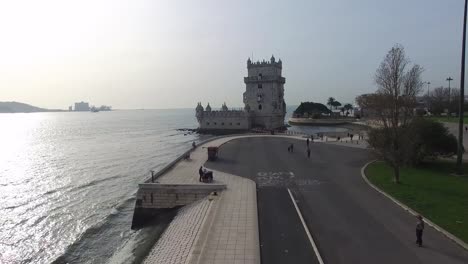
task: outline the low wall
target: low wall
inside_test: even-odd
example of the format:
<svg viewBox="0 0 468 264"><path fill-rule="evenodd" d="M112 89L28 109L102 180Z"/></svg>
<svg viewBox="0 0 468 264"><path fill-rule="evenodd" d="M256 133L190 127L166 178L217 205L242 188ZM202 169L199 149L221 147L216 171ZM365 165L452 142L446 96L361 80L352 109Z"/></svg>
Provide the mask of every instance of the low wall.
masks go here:
<svg viewBox="0 0 468 264"><path fill-rule="evenodd" d="M203 198L214 192L218 192L226 189L226 184L170 184L148 183L144 183L139 185L139 188L137 194L132 222L132 229L144 226L147 223L155 219L161 214L188 204Z"/></svg>
<svg viewBox="0 0 468 264"><path fill-rule="evenodd" d="M168 208L172 208L185 205L205 197L215 191L220 191L226 188L226 184L160 184L145 183L139 184L139 188L137 194L136 208L149 208L153 209Z"/></svg>
<svg viewBox="0 0 468 264"><path fill-rule="evenodd" d="M191 153L193 150L194 149L190 148L177 158L165 166L160 170L156 173L155 173L153 177L156 182L156 180L157 178L164 174L168 171L177 163ZM205 140L199 143L198 143L197 147L214 140L221 138L223 136L217 136ZM145 179L145 183L151 183L152 179L150 176L146 181Z"/></svg>

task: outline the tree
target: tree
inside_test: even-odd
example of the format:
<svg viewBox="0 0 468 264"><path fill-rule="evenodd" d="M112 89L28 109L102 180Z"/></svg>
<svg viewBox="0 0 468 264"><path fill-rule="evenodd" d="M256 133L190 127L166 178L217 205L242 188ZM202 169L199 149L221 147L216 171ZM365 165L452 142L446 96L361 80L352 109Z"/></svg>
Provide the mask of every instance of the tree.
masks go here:
<svg viewBox="0 0 468 264"><path fill-rule="evenodd" d="M335 98L331 97L329 97L327 103L327 104L330 108L331 111L333 105L335 101Z"/></svg>
<svg viewBox="0 0 468 264"><path fill-rule="evenodd" d="M316 118L318 118L323 114L329 114L330 110L324 105L320 103L308 102L301 102L301 103L294 112L297 115L303 116L306 113Z"/></svg>
<svg viewBox="0 0 468 264"><path fill-rule="evenodd" d="M406 148L411 140L408 136L407 129L413 118L413 111L417 104L416 97L422 88L422 84L420 76L423 70L420 66L416 64L409 68L409 60L406 56L403 46L397 44L389 51L375 73L375 82L378 88L376 93L359 98L359 103L368 108L372 109L378 120L381 128L371 129L369 137L369 143L374 149L377 154L393 168L394 174L394 182L400 183L400 168L409 157L408 149Z"/></svg>
<svg viewBox="0 0 468 264"><path fill-rule="evenodd" d="M336 111L337 108L338 110L338 106L339 108L342 104L338 101L335 100L332 104L333 108L334 106Z"/></svg>
<svg viewBox="0 0 468 264"><path fill-rule="evenodd" d="M350 115L349 114L349 111L353 109L353 107L350 103L346 103L348 104L345 104L343 108L344 108L345 111L346 109L346 116Z"/></svg>
<svg viewBox="0 0 468 264"><path fill-rule="evenodd" d="M348 111L353 109L353 108L352 104L348 103L344 105L345 110L347 110Z"/></svg>
<svg viewBox="0 0 468 264"><path fill-rule="evenodd" d="M447 110L451 113L458 113L459 106L457 102L459 102L459 97L460 91L456 88L452 88L450 89L442 87L439 87L432 90L428 96L426 94L426 100L428 104L428 109L431 113L435 115L439 115Z"/></svg>

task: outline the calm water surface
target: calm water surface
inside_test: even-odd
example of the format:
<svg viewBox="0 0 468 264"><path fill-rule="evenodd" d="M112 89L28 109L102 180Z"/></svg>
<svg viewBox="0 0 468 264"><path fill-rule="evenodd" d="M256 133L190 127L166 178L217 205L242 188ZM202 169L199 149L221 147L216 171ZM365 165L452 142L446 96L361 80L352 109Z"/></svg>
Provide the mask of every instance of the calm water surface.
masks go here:
<svg viewBox="0 0 468 264"><path fill-rule="evenodd" d="M148 177L150 169L159 169L189 148L192 142L200 140L198 135L175 130L179 128L196 128L193 109L177 110L140 110L91 113L67 113L0 114L0 226L0 263L49 263L59 258L57 262L100 263L110 260L114 262L128 262L136 255L135 245L151 242L143 233L148 234L158 230L132 231L130 227L137 184Z"/></svg>
<svg viewBox="0 0 468 264"><path fill-rule="evenodd" d="M193 141L199 141L208 137L175 130L179 128L193 128L197 126L193 108L174 110L133 110L92 113L82 112L15 114L0 114L0 226L0 263L122 263L139 262L161 233L164 227L154 226L136 231L130 230L137 184L145 180L151 169L158 170L188 149ZM291 130L305 130L312 133L338 128L295 128Z"/></svg>

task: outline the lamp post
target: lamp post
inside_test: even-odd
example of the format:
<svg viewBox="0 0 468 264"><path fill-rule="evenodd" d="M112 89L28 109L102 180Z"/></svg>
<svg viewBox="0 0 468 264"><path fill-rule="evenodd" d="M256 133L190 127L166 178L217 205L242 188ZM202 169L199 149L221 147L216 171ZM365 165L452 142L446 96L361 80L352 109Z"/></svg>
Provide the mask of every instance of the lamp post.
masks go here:
<svg viewBox="0 0 468 264"><path fill-rule="evenodd" d="M429 96L429 89L431 82L426 82L427 86L427 96Z"/></svg>
<svg viewBox="0 0 468 264"><path fill-rule="evenodd" d="M450 77L449 77L445 79L447 80L445 81L448 81L448 107L449 116L450 116L450 112L451 96L451 90L450 83L453 79Z"/></svg>
<svg viewBox="0 0 468 264"><path fill-rule="evenodd" d="M463 119L464 113L464 88L465 66L465 54L466 36L466 32L467 10L468 0L465 0L464 11L463 27L462 46L461 66L460 87L459 111L459 125L458 129L459 129L458 141L457 162L457 174L462 175L463 173L462 161L463 149Z"/></svg>

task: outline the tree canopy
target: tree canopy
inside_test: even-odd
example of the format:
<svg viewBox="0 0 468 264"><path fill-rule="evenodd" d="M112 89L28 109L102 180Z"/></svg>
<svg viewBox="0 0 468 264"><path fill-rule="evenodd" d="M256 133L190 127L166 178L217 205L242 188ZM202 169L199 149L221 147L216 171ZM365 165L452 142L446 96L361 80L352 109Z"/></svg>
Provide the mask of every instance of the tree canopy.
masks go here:
<svg viewBox="0 0 468 264"><path fill-rule="evenodd" d="M306 113L313 116L318 116L322 114L329 114L331 111L324 105L320 103L308 102L301 102L301 103L294 112L297 115L303 115Z"/></svg>

